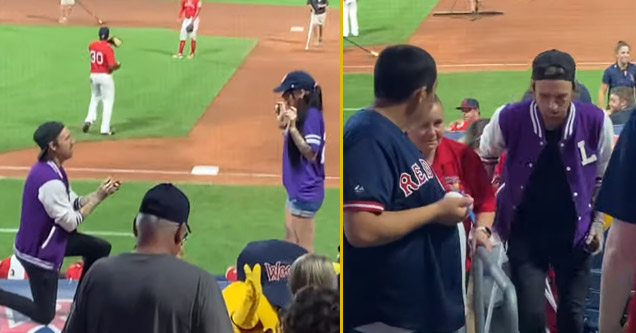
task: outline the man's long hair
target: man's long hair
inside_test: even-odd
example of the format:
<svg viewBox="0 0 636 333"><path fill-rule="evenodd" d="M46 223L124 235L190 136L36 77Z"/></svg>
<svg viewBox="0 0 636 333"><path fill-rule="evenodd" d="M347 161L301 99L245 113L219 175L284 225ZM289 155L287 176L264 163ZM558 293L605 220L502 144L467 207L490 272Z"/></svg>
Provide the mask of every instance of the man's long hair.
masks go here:
<svg viewBox="0 0 636 333"><path fill-rule="evenodd" d="M322 94L321 86L317 85L305 95L297 108L297 113L296 126L301 135L304 137L304 133L303 129L309 108L316 108L321 112L323 111ZM299 149L290 137L288 144L288 157L293 167L299 166L302 158L302 155Z"/></svg>

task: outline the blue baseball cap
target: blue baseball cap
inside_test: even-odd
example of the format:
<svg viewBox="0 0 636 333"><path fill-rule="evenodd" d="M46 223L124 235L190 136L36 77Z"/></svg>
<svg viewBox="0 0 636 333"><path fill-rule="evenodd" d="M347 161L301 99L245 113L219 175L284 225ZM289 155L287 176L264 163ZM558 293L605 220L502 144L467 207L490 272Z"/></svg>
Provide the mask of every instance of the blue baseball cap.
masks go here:
<svg viewBox="0 0 636 333"><path fill-rule="evenodd" d="M279 86L274 89L274 92L279 93L298 89L311 90L315 87L316 83L313 77L305 71L297 70L289 73L285 76Z"/></svg>
<svg viewBox="0 0 636 333"><path fill-rule="evenodd" d="M466 111L474 109L479 109L479 103L476 99L472 98L464 98L460 106L455 108L458 110Z"/></svg>
<svg viewBox="0 0 636 333"><path fill-rule="evenodd" d="M99 30L99 31L98 35L100 39L107 39L109 36L109 28L107 27L101 27Z"/></svg>
<svg viewBox="0 0 636 333"><path fill-rule="evenodd" d="M270 304L283 308L286 308L290 303L292 296L288 286L288 279L293 262L299 257L307 253L307 250L296 244L281 240L272 239L272 240L255 241L248 243L238 256L237 261L237 279L244 282L246 278L243 266L246 264L253 268L256 264L260 264L261 268L261 281L263 292Z"/></svg>

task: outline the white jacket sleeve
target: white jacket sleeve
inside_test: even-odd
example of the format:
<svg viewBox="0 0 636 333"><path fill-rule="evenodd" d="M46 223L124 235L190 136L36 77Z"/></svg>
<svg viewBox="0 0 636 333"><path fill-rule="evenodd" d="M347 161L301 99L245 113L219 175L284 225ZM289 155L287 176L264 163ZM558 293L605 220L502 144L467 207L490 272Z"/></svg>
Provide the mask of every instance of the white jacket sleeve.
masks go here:
<svg viewBox="0 0 636 333"><path fill-rule="evenodd" d="M505 104L497 109L484 129L480 141L480 157L484 163L493 165L497 163L501 154L505 151L506 145L499 122L499 116L501 112L506 106Z"/></svg>
<svg viewBox="0 0 636 333"><path fill-rule="evenodd" d="M71 232L79 226L83 220L82 214L78 211L74 209L73 203L70 199L63 182L58 179L54 179L47 182L39 188L38 199L43 205L46 211L51 218L66 231Z"/></svg>
<svg viewBox="0 0 636 333"><path fill-rule="evenodd" d="M604 116L604 122L599 139L598 148L598 172L597 176L600 180L603 176L608 165L610 160L613 148L614 131L614 127L612 121L606 113Z"/></svg>

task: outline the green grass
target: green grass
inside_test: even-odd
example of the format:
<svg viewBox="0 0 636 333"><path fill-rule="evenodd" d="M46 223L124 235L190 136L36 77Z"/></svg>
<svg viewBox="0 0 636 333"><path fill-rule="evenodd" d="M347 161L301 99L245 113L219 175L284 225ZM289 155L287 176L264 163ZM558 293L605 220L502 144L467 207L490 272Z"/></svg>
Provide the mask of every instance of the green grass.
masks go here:
<svg viewBox="0 0 636 333"><path fill-rule="evenodd" d="M116 52L116 57L123 65L114 75L116 94L111 126L118 131L117 139L136 137L169 137L186 135L244 59L256 44L256 40L218 37L198 36L197 58L193 60L176 60L171 57L178 45L178 33L167 29L141 28L114 28L110 34L120 37L124 43ZM97 29L92 27L45 27L0 25L0 45L13 45L4 48L0 63L0 140L0 151L33 146L32 137L33 130L42 122L49 119L60 120L67 124L79 140L100 140L98 133L100 116L92 134L82 134L79 130L85 119L90 97L88 44L97 38Z"/></svg>
<svg viewBox="0 0 636 333"><path fill-rule="evenodd" d="M437 92L445 107L446 122L460 118L460 113L454 109L466 97L474 97L479 101L482 117L488 118L502 104L519 101L529 86L530 71L502 71L494 72L443 73L439 75ZM348 74L343 77L344 122L358 109L368 105L373 101L373 74ZM588 89L593 100L596 101L602 75L602 70L582 70L577 72L577 77Z"/></svg>
<svg viewBox="0 0 636 333"><path fill-rule="evenodd" d="M284 206L286 195L283 187L260 187L180 184L179 186L187 195L191 203L190 221L192 232L185 246L186 260L202 267L214 274L224 274L226 268L234 263L241 249L250 241L268 239L282 239L284 235ZM103 202L86 220L80 228L81 232L101 231L120 232L130 232L132 236L132 220L136 216L143 195L154 183L125 183L117 194ZM339 189L327 189L325 201L316 218L315 251L335 258L339 239ZM25 180L11 179L2 179L0 183L0 210L3 214L3 218L0 222L0 228L18 228L19 224L22 187ZM130 251L134 244L134 237L103 237L113 244L112 254ZM11 255L15 236L14 233L0 233L0 259ZM71 184L78 195L92 192L97 186L98 182L76 181ZM66 258L65 267L76 260Z"/></svg>
<svg viewBox="0 0 636 333"><path fill-rule="evenodd" d="M306 6L306 0L202 0L206 2L231 3L240 4L263 5L267 5L290 6ZM329 0L329 6L333 8L340 8L340 0Z"/></svg>
<svg viewBox="0 0 636 333"><path fill-rule="evenodd" d="M437 3L437 0L394 0L390 1L384 0L363 0L358 2L358 18L360 30L360 35L357 37L350 37L357 43L361 45L396 44L406 42ZM353 45L344 40L343 48L353 47Z"/></svg>

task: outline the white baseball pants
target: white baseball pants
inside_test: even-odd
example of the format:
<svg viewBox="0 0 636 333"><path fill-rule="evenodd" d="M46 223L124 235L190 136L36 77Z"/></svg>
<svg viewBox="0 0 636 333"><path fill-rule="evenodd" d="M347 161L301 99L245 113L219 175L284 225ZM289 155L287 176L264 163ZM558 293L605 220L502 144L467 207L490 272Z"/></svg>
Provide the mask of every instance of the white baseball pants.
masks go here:
<svg viewBox="0 0 636 333"><path fill-rule="evenodd" d="M187 26L193 21L193 18L185 18L183 21L182 26L180 32L180 40L185 40L189 37L191 39L196 40L197 31L199 27L199 18L197 17L194 21L193 27L193 31L189 34L186 30Z"/></svg>
<svg viewBox="0 0 636 333"><path fill-rule="evenodd" d="M90 75L91 87L91 100L89 106L88 113L85 122L94 123L97 118L97 108L100 101L103 103L103 107L101 128L100 133L110 133L110 125L115 95L115 87L113 78L110 74L102 73L93 73Z"/></svg>
<svg viewBox="0 0 636 333"><path fill-rule="evenodd" d="M349 23L351 26L351 34L354 36L358 36L359 32L358 22L357 15L357 0L345 0L343 6L343 36L348 38L350 31Z"/></svg>

